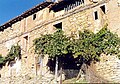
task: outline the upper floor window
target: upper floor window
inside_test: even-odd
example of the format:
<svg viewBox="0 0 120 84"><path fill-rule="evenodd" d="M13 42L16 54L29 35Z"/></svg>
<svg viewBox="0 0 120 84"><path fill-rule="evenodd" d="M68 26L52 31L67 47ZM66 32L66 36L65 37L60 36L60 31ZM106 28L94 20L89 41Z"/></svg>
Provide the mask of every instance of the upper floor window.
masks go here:
<svg viewBox="0 0 120 84"><path fill-rule="evenodd" d="M94 19L97 20L98 18L98 12L96 10L94 13Z"/></svg>
<svg viewBox="0 0 120 84"><path fill-rule="evenodd" d="M37 19L36 18L36 14L33 15L33 20Z"/></svg>
<svg viewBox="0 0 120 84"><path fill-rule="evenodd" d="M62 22L59 23L52 26L54 26L54 27L58 29L62 29Z"/></svg>
<svg viewBox="0 0 120 84"><path fill-rule="evenodd" d="M117 0L118 7L120 7L120 0Z"/></svg>
<svg viewBox="0 0 120 84"><path fill-rule="evenodd" d="M26 52L28 49L28 43L29 39L28 41L29 37L27 36L25 36L24 39L24 51Z"/></svg>
<svg viewBox="0 0 120 84"><path fill-rule="evenodd" d="M104 4L103 6L100 7L103 13L105 14L106 13L106 9Z"/></svg>

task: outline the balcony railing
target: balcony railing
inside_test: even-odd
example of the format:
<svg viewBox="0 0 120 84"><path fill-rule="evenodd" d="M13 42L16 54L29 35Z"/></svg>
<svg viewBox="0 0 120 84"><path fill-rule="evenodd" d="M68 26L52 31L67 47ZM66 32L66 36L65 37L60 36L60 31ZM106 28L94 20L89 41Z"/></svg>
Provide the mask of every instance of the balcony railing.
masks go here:
<svg viewBox="0 0 120 84"><path fill-rule="evenodd" d="M65 6L64 11L65 9L65 13L66 12L76 7L81 5L82 7L84 4L84 0L78 0L80 1L76 1L76 2Z"/></svg>

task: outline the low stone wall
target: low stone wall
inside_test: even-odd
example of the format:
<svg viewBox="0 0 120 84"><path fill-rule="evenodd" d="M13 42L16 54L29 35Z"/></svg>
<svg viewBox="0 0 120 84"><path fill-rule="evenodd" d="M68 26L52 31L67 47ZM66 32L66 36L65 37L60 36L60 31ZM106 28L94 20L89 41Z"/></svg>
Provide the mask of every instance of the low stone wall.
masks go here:
<svg viewBox="0 0 120 84"><path fill-rule="evenodd" d="M109 81L104 78L102 77L104 76L99 75L95 69L94 65L89 65L91 66L87 66L87 68L85 76L85 80L89 83L109 83Z"/></svg>
<svg viewBox="0 0 120 84"><path fill-rule="evenodd" d="M100 62L98 62L95 64L97 73L102 77L107 80L108 80L112 82L120 83L120 61L117 56L113 55L108 55L102 54L100 58Z"/></svg>

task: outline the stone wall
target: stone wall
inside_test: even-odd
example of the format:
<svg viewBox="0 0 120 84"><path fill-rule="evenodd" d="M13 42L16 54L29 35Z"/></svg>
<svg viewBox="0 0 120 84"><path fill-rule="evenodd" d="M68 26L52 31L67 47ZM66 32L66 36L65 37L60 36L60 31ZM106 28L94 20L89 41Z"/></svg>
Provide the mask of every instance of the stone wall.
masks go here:
<svg viewBox="0 0 120 84"><path fill-rule="evenodd" d="M95 33L99 31L104 25L106 23L108 23L109 27L111 30L111 31L115 28L117 28L117 30L120 26L118 23L119 23L119 12L120 8L117 7L117 5L113 6L115 5L112 6L112 3L116 4L116 3L116 0L112 1L104 2L104 0L102 2L96 3L90 3L86 5L80 6L77 7L67 12L64 12L64 10L57 12L53 12L53 10L50 11L47 7L44 9L35 13L36 14L36 18L34 21L33 18L34 14L29 16L17 22L10 27L6 29L2 32L0 32L0 54L3 54L1 55L6 56L10 48L13 44L19 43L19 44L22 48L21 70L21 72L23 75L28 74L35 76L36 74L36 59L34 58L38 57L34 54L33 45L33 40L38 37L40 37L43 33L43 35L48 34L54 33L56 30L54 26L53 25L57 24L61 22L62 22L62 29L69 37L72 33L73 34L77 35L74 37L78 37L78 32L83 30L84 29L88 29L94 32ZM118 72L117 69L117 65L120 66L117 63L118 59L113 56L108 56L110 57L109 59L111 64L115 65L111 67L116 68L116 69L110 69L110 64L109 68L105 68L109 66L104 66L106 62L102 61L97 63L96 66L97 69L99 74L103 73L103 75L107 74L109 75L107 76L103 76L105 77L109 80L115 80L117 81L117 76ZM47 58L46 56L43 60L43 71L45 72L48 70L46 66L45 65L47 62ZM4 66L0 73L8 73L9 69L8 66ZM112 70L111 74L115 74L113 72L114 72L117 74L113 76L111 75L109 74L109 69ZM101 8L101 6L105 5L105 13ZM95 20L95 12L97 12L97 17ZM115 58L117 60L111 60ZM38 69L38 71L39 73L40 69ZM119 29L117 32L119 33ZM106 72L107 69L108 71L108 72ZM111 78L107 77L110 76ZM27 44L26 43L27 40Z"/></svg>
<svg viewBox="0 0 120 84"><path fill-rule="evenodd" d="M120 15L119 17L120 13L120 7L117 2L119 0L112 0L108 2L107 5L107 10L108 14L107 12L108 18L108 22L109 26L108 24L110 30L115 33L119 35L120 37L120 23L119 25L120 21ZM113 6L113 4L114 4L114 5Z"/></svg>
<svg viewBox="0 0 120 84"><path fill-rule="evenodd" d="M96 4L95 4L91 6L87 5L85 8L85 9L81 7L77 7L79 8L73 10L72 12L71 10L69 14L72 14L70 15L64 19L63 20L63 29L67 35L76 34L78 34L78 32L83 30L86 29L91 31L95 33L97 33L108 21L107 22L108 16L107 18L107 12L106 3L101 3L100 5ZM105 6L105 11L106 13L103 13L102 9L99 7L104 6ZM97 12L98 19L95 19L95 15L94 12Z"/></svg>
<svg viewBox="0 0 120 84"><path fill-rule="evenodd" d="M102 54L100 58L100 62L98 62L95 64L97 72L100 76L109 81L118 83L119 81L120 83L120 61L117 56L113 55L108 55Z"/></svg>

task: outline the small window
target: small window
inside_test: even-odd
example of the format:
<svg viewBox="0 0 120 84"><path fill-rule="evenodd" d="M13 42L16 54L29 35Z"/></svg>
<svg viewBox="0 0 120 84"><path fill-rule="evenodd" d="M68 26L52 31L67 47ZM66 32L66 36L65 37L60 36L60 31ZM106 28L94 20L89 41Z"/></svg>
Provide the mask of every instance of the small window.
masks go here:
<svg viewBox="0 0 120 84"><path fill-rule="evenodd" d="M58 29L62 29L62 22L59 23L54 25L54 27Z"/></svg>
<svg viewBox="0 0 120 84"><path fill-rule="evenodd" d="M81 1L84 3L84 0Z"/></svg>
<svg viewBox="0 0 120 84"><path fill-rule="evenodd" d="M117 1L118 7L120 7L120 0Z"/></svg>
<svg viewBox="0 0 120 84"><path fill-rule="evenodd" d="M98 12L96 11L95 10L94 15L95 20L99 19L98 18Z"/></svg>
<svg viewBox="0 0 120 84"><path fill-rule="evenodd" d="M25 36L24 39L24 50L27 51L28 47L28 36Z"/></svg>
<svg viewBox="0 0 120 84"><path fill-rule="evenodd" d="M105 12L105 5L104 5L100 7L103 13L105 14L106 10Z"/></svg>
<svg viewBox="0 0 120 84"><path fill-rule="evenodd" d="M33 15L33 20L37 19L36 18L36 14Z"/></svg>

